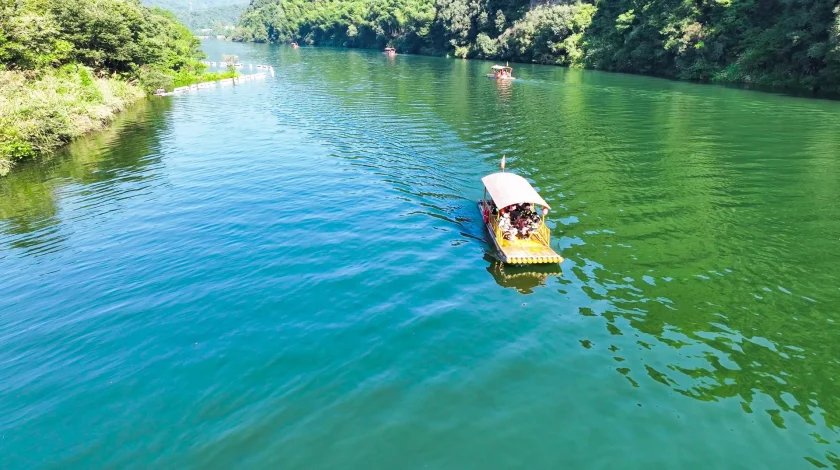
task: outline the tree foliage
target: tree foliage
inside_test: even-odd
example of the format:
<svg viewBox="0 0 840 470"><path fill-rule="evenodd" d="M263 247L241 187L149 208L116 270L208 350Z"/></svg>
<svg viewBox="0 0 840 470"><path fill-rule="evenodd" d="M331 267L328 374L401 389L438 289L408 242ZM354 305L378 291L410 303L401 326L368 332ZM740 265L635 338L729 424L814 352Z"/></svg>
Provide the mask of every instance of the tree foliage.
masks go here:
<svg viewBox="0 0 840 470"><path fill-rule="evenodd" d="M505 57L516 61L573 66L580 65L583 54L581 41L585 30L590 24L596 9L592 4L576 3L553 6L540 6L530 11L505 34L501 37Z"/></svg>
<svg viewBox="0 0 840 470"><path fill-rule="evenodd" d="M144 95L144 91L197 82L204 68L199 43L185 26L179 23L171 12L143 7L137 0L0 0L0 174L6 172L16 160L50 152L62 144L89 131L100 129L118 112Z"/></svg>
<svg viewBox="0 0 840 470"><path fill-rule="evenodd" d="M66 64L80 64L91 68L98 74L116 74L128 79L137 79L151 70L172 77L185 70L197 73L202 70L200 45L187 28L176 20L171 12L143 7L135 0L0 0L0 51L0 61L2 68L10 70L41 70L48 67L60 67Z"/></svg>
<svg viewBox="0 0 840 470"><path fill-rule="evenodd" d="M840 25L835 0L659 0L653 3L636 0L591 0L587 1L541 0L253 0L241 18L234 39L261 42L297 42L336 46L376 48L392 45L402 52L438 54L589 67L694 80L736 82L840 92Z"/></svg>
<svg viewBox="0 0 840 470"><path fill-rule="evenodd" d="M598 11L587 33L590 43L586 62L592 66L613 70L648 73L688 79L729 81L837 91L840 87L838 52L837 10L832 0L668 0L642 5L629 1L608 0L598 3Z"/></svg>

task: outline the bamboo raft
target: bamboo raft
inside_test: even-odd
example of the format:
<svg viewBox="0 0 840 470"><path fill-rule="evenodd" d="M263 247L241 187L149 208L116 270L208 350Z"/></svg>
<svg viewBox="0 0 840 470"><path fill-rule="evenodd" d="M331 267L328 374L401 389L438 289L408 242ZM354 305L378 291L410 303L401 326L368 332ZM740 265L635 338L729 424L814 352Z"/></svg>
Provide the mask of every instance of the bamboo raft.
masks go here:
<svg viewBox="0 0 840 470"><path fill-rule="evenodd" d="M545 224L545 217L541 218L537 229L530 232L529 236L525 238L514 237L507 240L499 223L500 213L493 214L493 206L503 209L515 204L534 204L544 207L543 215L546 216L549 206L523 177L514 174L501 172L486 176L482 180L485 187L485 198L478 201L478 208L483 217L485 225L496 252L498 259L504 263L517 265L534 264L562 264L563 258L550 247L550 230Z"/></svg>
<svg viewBox="0 0 840 470"><path fill-rule="evenodd" d="M512 76L513 68L506 65L506 66L495 65L491 67L492 73L488 74L487 73L487 77L499 80L516 80L516 78Z"/></svg>

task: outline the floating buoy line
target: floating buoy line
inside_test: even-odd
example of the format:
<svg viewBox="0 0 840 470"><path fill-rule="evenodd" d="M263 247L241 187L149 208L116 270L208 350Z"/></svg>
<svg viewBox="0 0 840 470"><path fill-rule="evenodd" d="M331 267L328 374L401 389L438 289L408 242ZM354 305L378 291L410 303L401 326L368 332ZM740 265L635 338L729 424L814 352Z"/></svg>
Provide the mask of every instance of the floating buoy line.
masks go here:
<svg viewBox="0 0 840 470"><path fill-rule="evenodd" d="M156 96L169 96L178 95L201 89L214 88L218 86L222 86L235 84L239 84L244 82L265 79L267 75L265 72L246 75L236 77L223 79L215 81L206 82L185 86L175 88L172 92L166 92L161 89L157 90L154 94Z"/></svg>
<svg viewBox="0 0 840 470"><path fill-rule="evenodd" d="M262 64L245 64L237 62L232 64L236 70L237 69L241 69L247 66L249 70L258 69L268 70L273 74L274 70L273 66ZM202 61L203 64L209 67L216 67L225 68L231 65L229 62L219 61L220 62L210 61Z"/></svg>

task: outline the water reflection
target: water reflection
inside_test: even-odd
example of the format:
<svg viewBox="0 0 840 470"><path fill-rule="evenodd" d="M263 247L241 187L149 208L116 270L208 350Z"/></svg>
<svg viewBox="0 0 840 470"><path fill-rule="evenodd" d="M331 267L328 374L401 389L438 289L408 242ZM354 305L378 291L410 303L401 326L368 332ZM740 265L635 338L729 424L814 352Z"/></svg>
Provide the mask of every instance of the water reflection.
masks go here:
<svg viewBox="0 0 840 470"><path fill-rule="evenodd" d="M495 80L487 78L490 80L494 80L498 93L499 97L502 102L507 102L512 98L513 90L514 85L512 80Z"/></svg>
<svg viewBox="0 0 840 470"><path fill-rule="evenodd" d="M535 288L544 287L550 277L562 275L562 271L559 265L512 266L504 264L488 254L485 254L484 258L489 264L486 269L492 276L495 282L500 286L504 288L511 288L515 289L522 294L533 294Z"/></svg>
<svg viewBox="0 0 840 470"><path fill-rule="evenodd" d="M103 209L115 199L126 196L114 185L155 179L158 175L152 170L160 162L159 134L167 125L163 117L173 102L167 99L146 99L120 114L108 129L74 141L56 155L37 161L22 163L8 176L0 179L0 235L9 248L21 249L25 253L34 255L52 252L60 249L67 235L62 229L58 200L68 191L84 197L86 204L103 204Z"/></svg>

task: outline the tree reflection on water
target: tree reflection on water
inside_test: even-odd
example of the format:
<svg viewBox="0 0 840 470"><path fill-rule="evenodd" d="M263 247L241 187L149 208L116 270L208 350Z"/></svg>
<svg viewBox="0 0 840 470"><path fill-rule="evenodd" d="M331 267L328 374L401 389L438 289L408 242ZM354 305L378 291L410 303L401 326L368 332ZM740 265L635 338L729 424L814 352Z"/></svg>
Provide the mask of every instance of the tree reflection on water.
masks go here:
<svg viewBox="0 0 840 470"><path fill-rule="evenodd" d="M167 128L166 112L172 105L171 99L146 99L124 111L107 129L76 140L55 155L20 164L6 178L0 178L0 231L8 247L22 250L27 254L34 255L52 252L60 248L68 235L61 230L61 218L58 200L69 191L84 196L86 186L96 186L96 192L113 196L119 185L150 180L158 176L154 169L160 161L158 147L161 133ZM106 204L114 201L99 201Z"/></svg>
<svg viewBox="0 0 840 470"><path fill-rule="evenodd" d="M489 264L486 269L490 273L497 284L505 288L513 288L523 294L532 294L536 288L545 286L548 279L552 276L562 276L562 271L559 265L541 265L519 266L507 265L497 260L489 254L485 254L484 258Z"/></svg>

